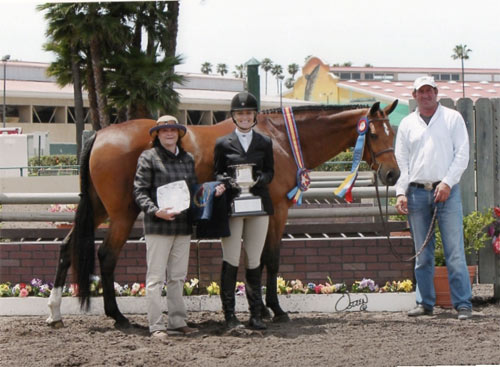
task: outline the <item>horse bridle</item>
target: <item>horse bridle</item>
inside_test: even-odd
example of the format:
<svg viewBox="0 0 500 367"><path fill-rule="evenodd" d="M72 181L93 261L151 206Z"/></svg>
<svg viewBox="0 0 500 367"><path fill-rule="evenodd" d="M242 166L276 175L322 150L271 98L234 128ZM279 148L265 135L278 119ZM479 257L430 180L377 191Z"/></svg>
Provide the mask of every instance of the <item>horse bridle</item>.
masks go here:
<svg viewBox="0 0 500 367"><path fill-rule="evenodd" d="M400 260L403 260L401 256L397 252L394 247L391 240L389 232L387 229L386 223L389 217L388 212L388 200L386 200L386 220L384 220L384 215L382 211L380 196L378 188L378 176L381 165L377 162L376 158L380 156L385 153L394 152L394 147L387 148L375 153L372 148L368 137L367 144L370 156L372 161L369 168L373 169L374 164L378 165L374 178L375 182L374 183L376 191L376 196L380 215L383 228L387 238L389 245L390 249L394 256ZM368 127L371 122L385 122L389 123L389 118L377 118L369 119L367 118ZM389 188L386 184L386 196L388 199L388 190ZM411 259L405 260L410 261Z"/></svg>
<svg viewBox="0 0 500 367"><path fill-rule="evenodd" d="M367 144L370 156L372 161L369 168L373 169L374 164L378 164L377 173L380 168L380 164L378 163L376 158L386 153L393 152L394 152L394 147L389 147L391 148L384 149L376 153L373 150L370 143L370 139L368 138L367 140ZM372 122L385 122L389 123L390 120L387 118L377 118L369 119L367 118L368 127Z"/></svg>

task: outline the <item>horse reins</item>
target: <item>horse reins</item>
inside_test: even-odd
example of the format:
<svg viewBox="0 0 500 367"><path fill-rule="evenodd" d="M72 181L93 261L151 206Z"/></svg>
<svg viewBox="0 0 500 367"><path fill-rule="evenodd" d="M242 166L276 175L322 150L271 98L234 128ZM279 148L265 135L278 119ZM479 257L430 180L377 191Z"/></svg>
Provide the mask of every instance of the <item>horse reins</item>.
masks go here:
<svg viewBox="0 0 500 367"><path fill-rule="evenodd" d="M368 138L367 143L368 148L372 161L370 166L373 170L373 165L376 164L378 165L374 178L374 183L375 185L377 202L383 230L389 243L390 250L395 257L401 261L409 261L413 259L404 260L398 253L393 245L390 236L386 223L388 220L389 215L388 212L388 192L390 186L386 185L386 219L384 219L378 186L378 176L380 168L380 164L377 162L376 158L383 154L390 152L394 152L394 147L388 148L376 153L374 152ZM388 122L390 120L386 118L377 118L367 121L370 123L376 121Z"/></svg>
<svg viewBox="0 0 500 367"><path fill-rule="evenodd" d="M424 242L418 252L413 256L406 260L403 259L397 252L391 241L390 234L387 228L386 223L388 220L389 215L388 212L388 200L386 200L386 218L384 221L384 216L382 210L381 202L378 187L378 174L380 169L380 165L375 158L387 152L395 152L393 147L388 148L376 153L374 153L370 144L368 140L367 142L369 151L372 161L370 168L373 168L373 164L379 164L375 176L375 181L376 195L379 211L384 232L389 243L391 251L395 257L402 261L411 261L418 257L424 250L430 241L433 231L437 215L437 205L434 209L432 218L431 223L425 238ZM376 118L378 119L369 120L369 122L376 121L388 121L388 118ZM388 191L389 187L386 184L386 198L388 198Z"/></svg>

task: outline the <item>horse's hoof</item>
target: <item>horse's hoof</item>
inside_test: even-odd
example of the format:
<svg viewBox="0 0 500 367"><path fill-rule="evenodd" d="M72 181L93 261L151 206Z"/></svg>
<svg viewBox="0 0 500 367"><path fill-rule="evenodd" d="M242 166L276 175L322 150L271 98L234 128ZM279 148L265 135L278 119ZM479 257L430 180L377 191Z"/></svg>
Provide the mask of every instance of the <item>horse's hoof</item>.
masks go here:
<svg viewBox="0 0 500 367"><path fill-rule="evenodd" d="M285 323L290 321L290 319L287 313L282 313L284 314L279 314L274 316L272 321L274 322L272 323Z"/></svg>
<svg viewBox="0 0 500 367"><path fill-rule="evenodd" d="M48 322L48 326L49 326L54 329L59 329L64 327L63 321L62 320L58 320L56 321Z"/></svg>
<svg viewBox="0 0 500 367"><path fill-rule="evenodd" d="M261 310L261 318L265 320L270 320L272 316L268 308L264 306Z"/></svg>
<svg viewBox="0 0 500 367"><path fill-rule="evenodd" d="M130 323L128 319L123 319L125 320L116 321L114 325L116 329L122 330L126 330L131 328L133 327L131 323Z"/></svg>

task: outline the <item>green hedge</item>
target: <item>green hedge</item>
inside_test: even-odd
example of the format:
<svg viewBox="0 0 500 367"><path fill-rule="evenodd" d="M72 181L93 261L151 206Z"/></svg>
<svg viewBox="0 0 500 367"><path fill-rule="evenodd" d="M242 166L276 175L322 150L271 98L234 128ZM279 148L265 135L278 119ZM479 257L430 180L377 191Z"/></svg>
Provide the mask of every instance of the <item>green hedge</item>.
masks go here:
<svg viewBox="0 0 500 367"><path fill-rule="evenodd" d="M76 155L49 155L51 156L46 156L34 157L30 158L28 162L28 166L61 166L74 165L78 165L77 159Z"/></svg>
<svg viewBox="0 0 500 367"><path fill-rule="evenodd" d="M314 169L316 171L350 171L352 166L352 161L353 153L351 150L346 152L342 152L327 162L321 165ZM360 166L360 171L369 171L369 167L367 163L362 162ZM347 164L339 163L335 164L334 162L351 162Z"/></svg>

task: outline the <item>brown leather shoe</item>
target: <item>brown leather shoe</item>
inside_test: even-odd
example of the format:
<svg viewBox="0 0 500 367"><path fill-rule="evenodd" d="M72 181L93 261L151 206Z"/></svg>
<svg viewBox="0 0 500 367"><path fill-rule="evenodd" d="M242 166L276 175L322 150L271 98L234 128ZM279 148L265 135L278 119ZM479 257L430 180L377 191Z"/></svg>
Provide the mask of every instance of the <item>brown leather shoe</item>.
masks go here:
<svg viewBox="0 0 500 367"><path fill-rule="evenodd" d="M167 329L167 334L170 335L178 335L185 336L196 333L199 330L195 328L191 328L187 326L183 326L175 329Z"/></svg>
<svg viewBox="0 0 500 367"><path fill-rule="evenodd" d="M423 305L419 304L416 307L408 312L408 316L412 317L425 316L432 316L433 314L433 310L431 309L426 309Z"/></svg>

